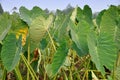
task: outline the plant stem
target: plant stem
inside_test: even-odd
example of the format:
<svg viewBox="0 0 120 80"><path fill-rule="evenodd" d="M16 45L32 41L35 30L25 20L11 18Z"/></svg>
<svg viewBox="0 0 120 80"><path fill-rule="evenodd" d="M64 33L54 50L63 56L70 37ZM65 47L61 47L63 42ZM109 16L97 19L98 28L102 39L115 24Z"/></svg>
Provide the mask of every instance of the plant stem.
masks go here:
<svg viewBox="0 0 120 80"><path fill-rule="evenodd" d="M64 80L68 80L67 76L64 70L62 70L62 71L64 75Z"/></svg>
<svg viewBox="0 0 120 80"><path fill-rule="evenodd" d="M88 71L86 70L83 76L82 80L85 80L86 75Z"/></svg>
<svg viewBox="0 0 120 80"><path fill-rule="evenodd" d="M56 47L55 46L52 38L49 31L47 30L49 36L53 46L53 47L56 52Z"/></svg>
<svg viewBox="0 0 120 80"><path fill-rule="evenodd" d="M37 71L39 74L39 68L41 60L41 52L39 48L38 47L39 58L37 67Z"/></svg>
<svg viewBox="0 0 120 80"><path fill-rule="evenodd" d="M55 76L54 76L53 80L56 80L57 75Z"/></svg>
<svg viewBox="0 0 120 80"><path fill-rule="evenodd" d="M44 80L46 80L46 71L44 74Z"/></svg>
<svg viewBox="0 0 120 80"><path fill-rule="evenodd" d="M73 80L72 73L71 69L70 71L69 69L70 73L69 76L69 80Z"/></svg>
<svg viewBox="0 0 120 80"><path fill-rule="evenodd" d="M20 72L18 64L15 69L15 73L17 74L18 78L18 80L23 80L22 77L21 73Z"/></svg>
<svg viewBox="0 0 120 80"><path fill-rule="evenodd" d="M30 36L28 39L28 56L27 61L28 59L28 64L30 64ZM27 71L27 80L30 80L29 71Z"/></svg>
<svg viewBox="0 0 120 80"><path fill-rule="evenodd" d="M4 67L2 78L2 80L6 80L7 72L5 68Z"/></svg>
<svg viewBox="0 0 120 80"><path fill-rule="evenodd" d="M29 63L29 65L27 59L24 56L23 54L21 54L21 57L26 65L28 69L28 70L30 72L32 78L34 78L32 80L36 80L36 79L39 80L37 79L37 76L32 68ZM36 79L35 79L36 78Z"/></svg>

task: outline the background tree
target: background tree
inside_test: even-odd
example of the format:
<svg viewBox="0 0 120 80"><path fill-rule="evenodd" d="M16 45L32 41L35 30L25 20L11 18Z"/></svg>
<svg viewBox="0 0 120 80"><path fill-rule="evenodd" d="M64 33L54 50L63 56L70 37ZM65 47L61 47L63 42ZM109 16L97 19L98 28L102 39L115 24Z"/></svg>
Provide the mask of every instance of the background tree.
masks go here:
<svg viewBox="0 0 120 80"><path fill-rule="evenodd" d="M0 3L0 14L2 14L4 12Z"/></svg>
<svg viewBox="0 0 120 80"><path fill-rule="evenodd" d="M45 13L49 14L50 11L46 8L44 11L45 11Z"/></svg>
<svg viewBox="0 0 120 80"><path fill-rule="evenodd" d="M66 9L63 10L63 13L67 14L71 12L74 8L69 4L68 4L66 8Z"/></svg>
<svg viewBox="0 0 120 80"><path fill-rule="evenodd" d="M94 19L98 16L99 12L95 12L94 14L93 12L93 19Z"/></svg>

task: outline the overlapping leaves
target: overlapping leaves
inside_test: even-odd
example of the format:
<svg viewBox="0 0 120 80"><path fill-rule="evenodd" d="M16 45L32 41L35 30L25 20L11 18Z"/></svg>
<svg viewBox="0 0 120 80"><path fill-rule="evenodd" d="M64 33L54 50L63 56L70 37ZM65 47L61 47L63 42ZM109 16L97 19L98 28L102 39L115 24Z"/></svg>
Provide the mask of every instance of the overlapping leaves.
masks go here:
<svg viewBox="0 0 120 80"><path fill-rule="evenodd" d="M78 55L81 56L85 55L89 53L88 50L87 40L87 36L91 27L92 27L92 21L91 23L92 19L92 14L91 16L92 13L90 8L86 5L83 10L78 7L76 7L71 16L71 20L69 25L70 27L72 39L75 43L78 48L79 48L79 52Z"/></svg>
<svg viewBox="0 0 120 80"><path fill-rule="evenodd" d="M5 33L3 38L1 39L4 39L2 47L1 56L1 57L3 64L8 71L9 71L13 70L18 63L20 59L20 54L22 51L22 45L23 37L25 37L24 35L22 38L23 33L20 29L22 28L26 30L26 28L27 28L25 23L22 21L17 13L13 13L12 15L4 14L2 15L4 16L1 21L2 21L1 24L0 30L3 31L5 30ZM4 40L5 35L6 37ZM23 39L26 40L26 38ZM25 42L24 43L25 45Z"/></svg>
<svg viewBox="0 0 120 80"><path fill-rule="evenodd" d="M58 46L58 48L55 53L51 64L48 64L46 67L47 74L51 77L55 76L59 71L65 62L67 56L68 50L68 42L69 38L68 31L67 30L70 17L70 15L71 13L67 15L66 15L62 13L61 15L61 11L56 12L58 13L56 17L55 21L54 25L55 23L55 30L54 28L55 32L54 37L56 40L56 42L61 46ZM64 19L63 17L64 15Z"/></svg>
<svg viewBox="0 0 120 80"><path fill-rule="evenodd" d="M34 6L32 10L28 10L27 8L23 7L20 8L20 13L21 19L27 23L29 26L31 24L32 20L33 20L37 17L41 15L45 15L45 12L40 8L36 6L35 7Z"/></svg>
<svg viewBox="0 0 120 80"><path fill-rule="evenodd" d="M31 46L34 48L39 46L39 43L40 41L43 37L47 31L53 20L53 16L51 13L48 17L48 14L47 14L41 9L37 7L35 7L31 10L26 9L25 7L21 7L20 10L20 15L22 20L23 18L23 22L24 20L29 26L29 36L31 41L31 45L32 44L36 46Z"/></svg>

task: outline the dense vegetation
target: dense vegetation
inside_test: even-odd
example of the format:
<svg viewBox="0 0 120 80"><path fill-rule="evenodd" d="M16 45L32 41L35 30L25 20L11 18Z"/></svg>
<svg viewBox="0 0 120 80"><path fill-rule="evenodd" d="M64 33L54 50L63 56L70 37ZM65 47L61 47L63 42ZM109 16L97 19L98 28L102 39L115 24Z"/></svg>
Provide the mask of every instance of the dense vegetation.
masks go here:
<svg viewBox="0 0 120 80"><path fill-rule="evenodd" d="M120 80L120 43L120 7L111 5L109 9L101 11L97 16L93 18L93 14L91 8L86 4L82 10L79 6L66 12L65 11L57 10L55 14L49 12L42 9L38 7L33 7L33 9L29 10L24 7L19 8L19 13L14 12L11 14L5 12L0 15L0 71L0 79L3 80Z"/></svg>

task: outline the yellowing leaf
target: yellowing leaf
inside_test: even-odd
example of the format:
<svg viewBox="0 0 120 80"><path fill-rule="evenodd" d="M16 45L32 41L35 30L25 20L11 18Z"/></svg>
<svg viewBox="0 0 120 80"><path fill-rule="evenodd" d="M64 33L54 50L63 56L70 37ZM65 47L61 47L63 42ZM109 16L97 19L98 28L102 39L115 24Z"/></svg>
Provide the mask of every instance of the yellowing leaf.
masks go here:
<svg viewBox="0 0 120 80"><path fill-rule="evenodd" d="M45 17L41 16L38 17L33 20L30 26L30 30L29 28L30 32L30 36L31 40L37 43L41 42L40 41L43 37L47 31L51 24L53 20L53 15L48 15L50 16L46 19Z"/></svg>
<svg viewBox="0 0 120 80"><path fill-rule="evenodd" d="M21 34L22 36L22 46L24 46L26 42L26 38L28 33L28 28L26 27L27 28L22 28L16 31L16 38L18 39Z"/></svg>
<svg viewBox="0 0 120 80"><path fill-rule="evenodd" d="M77 13L77 8L79 7L76 7L72 13L72 14L70 18L74 23L75 21L75 20Z"/></svg>

